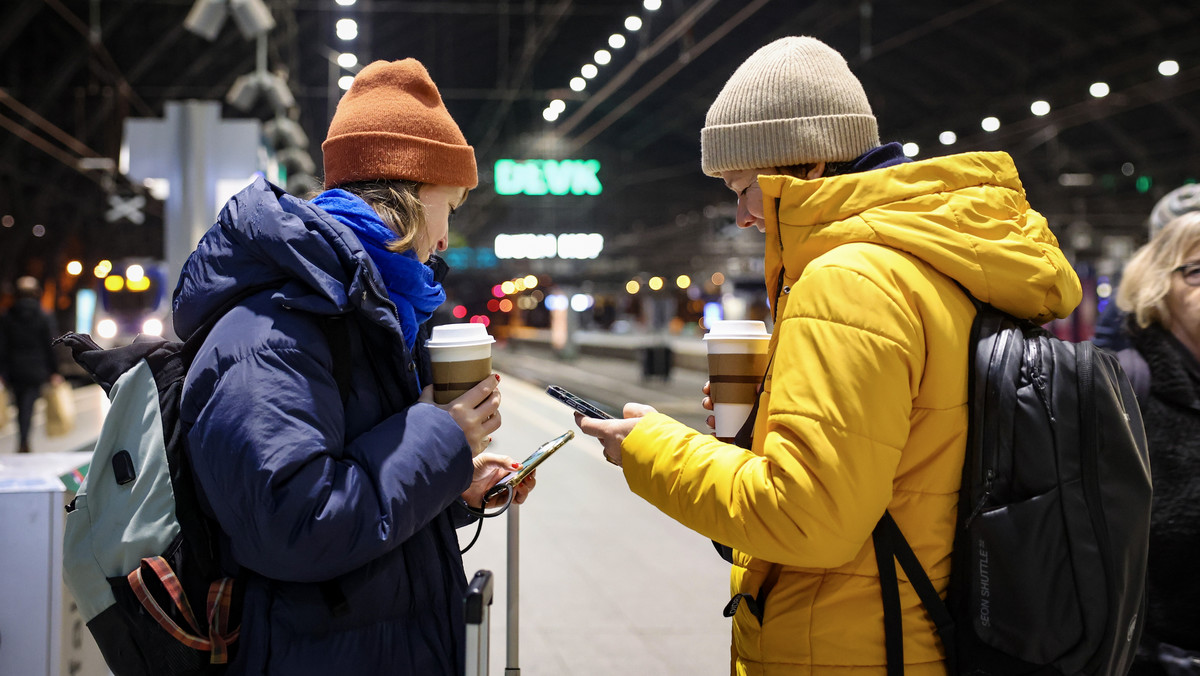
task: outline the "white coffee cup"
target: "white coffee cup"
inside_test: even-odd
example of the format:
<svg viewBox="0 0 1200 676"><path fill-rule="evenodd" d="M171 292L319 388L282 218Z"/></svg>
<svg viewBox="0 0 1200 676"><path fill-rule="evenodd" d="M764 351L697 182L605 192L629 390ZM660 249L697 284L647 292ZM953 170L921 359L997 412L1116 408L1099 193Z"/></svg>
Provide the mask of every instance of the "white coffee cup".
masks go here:
<svg viewBox="0 0 1200 676"><path fill-rule="evenodd" d="M495 340L481 323L460 323L434 326L426 345L430 356L435 402L442 404L449 403L491 375L491 347Z"/></svg>
<svg viewBox="0 0 1200 676"><path fill-rule="evenodd" d="M708 353L710 393L715 419L715 437L731 442L752 411L767 365L768 348L771 337L762 321L752 320L719 320L711 323L709 332L704 336Z"/></svg>

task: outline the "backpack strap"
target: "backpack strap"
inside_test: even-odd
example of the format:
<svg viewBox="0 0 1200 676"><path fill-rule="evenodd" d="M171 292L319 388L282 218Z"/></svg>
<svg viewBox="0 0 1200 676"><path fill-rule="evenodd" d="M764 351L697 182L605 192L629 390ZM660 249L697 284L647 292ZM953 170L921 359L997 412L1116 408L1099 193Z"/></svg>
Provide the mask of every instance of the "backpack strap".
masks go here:
<svg viewBox="0 0 1200 676"><path fill-rule="evenodd" d="M935 625L945 651L948 673L957 674L957 661L955 651L955 624L947 606L939 595L889 511L885 511L872 534L879 573L884 614L885 640L888 676L903 676L904 670L902 617L895 561L899 562L910 582Z"/></svg>

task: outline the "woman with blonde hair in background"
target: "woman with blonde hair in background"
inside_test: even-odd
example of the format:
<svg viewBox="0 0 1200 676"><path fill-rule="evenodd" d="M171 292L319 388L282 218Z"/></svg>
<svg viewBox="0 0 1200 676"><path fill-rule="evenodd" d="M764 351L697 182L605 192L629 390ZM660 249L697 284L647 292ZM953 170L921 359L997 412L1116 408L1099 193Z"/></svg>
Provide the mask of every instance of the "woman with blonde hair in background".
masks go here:
<svg viewBox="0 0 1200 676"><path fill-rule="evenodd" d="M1125 268L1116 304L1128 314L1126 329L1133 345L1117 354L1138 395L1148 441L1154 492L1151 516L1147 582L1148 614L1142 644L1131 674L1200 674L1200 576L1195 575L1195 563L1200 557L1200 212L1190 212L1171 221L1134 255Z"/></svg>

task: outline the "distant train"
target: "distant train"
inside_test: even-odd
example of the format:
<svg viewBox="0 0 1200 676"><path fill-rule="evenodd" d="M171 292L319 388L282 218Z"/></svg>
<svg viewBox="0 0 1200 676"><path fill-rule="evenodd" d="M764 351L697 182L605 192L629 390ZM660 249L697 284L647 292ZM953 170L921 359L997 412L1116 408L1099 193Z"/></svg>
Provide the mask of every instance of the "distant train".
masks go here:
<svg viewBox="0 0 1200 676"><path fill-rule="evenodd" d="M163 336L170 309L170 288L168 284L165 261L149 259L122 259L113 262L111 269L100 275L101 270L96 271L98 285L94 310L92 335L98 343L105 347L127 344L140 334L155 336Z"/></svg>

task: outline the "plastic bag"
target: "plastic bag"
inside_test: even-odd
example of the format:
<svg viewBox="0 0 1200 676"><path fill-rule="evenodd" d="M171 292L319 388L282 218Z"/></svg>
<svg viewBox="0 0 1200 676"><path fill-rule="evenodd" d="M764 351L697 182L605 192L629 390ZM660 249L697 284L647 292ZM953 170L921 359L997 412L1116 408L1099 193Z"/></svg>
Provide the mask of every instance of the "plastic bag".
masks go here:
<svg viewBox="0 0 1200 676"><path fill-rule="evenodd" d="M61 436L69 433L74 429L76 413L72 388L67 382L61 382L57 384L48 385L45 390L46 408L46 418L45 429L46 435L50 437Z"/></svg>
<svg viewBox="0 0 1200 676"><path fill-rule="evenodd" d="M11 414L9 409L10 403L10 399L7 388L0 384L0 431L4 430L10 422Z"/></svg>

